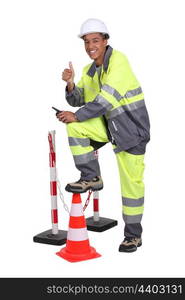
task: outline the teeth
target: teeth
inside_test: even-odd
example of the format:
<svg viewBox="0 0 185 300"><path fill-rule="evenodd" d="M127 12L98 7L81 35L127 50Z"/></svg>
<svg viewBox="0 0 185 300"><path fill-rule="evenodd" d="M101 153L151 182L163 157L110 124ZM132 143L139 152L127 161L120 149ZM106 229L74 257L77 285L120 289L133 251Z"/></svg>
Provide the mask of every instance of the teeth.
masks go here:
<svg viewBox="0 0 185 300"><path fill-rule="evenodd" d="M91 51L89 52L91 53L95 53L97 51L95 50Z"/></svg>

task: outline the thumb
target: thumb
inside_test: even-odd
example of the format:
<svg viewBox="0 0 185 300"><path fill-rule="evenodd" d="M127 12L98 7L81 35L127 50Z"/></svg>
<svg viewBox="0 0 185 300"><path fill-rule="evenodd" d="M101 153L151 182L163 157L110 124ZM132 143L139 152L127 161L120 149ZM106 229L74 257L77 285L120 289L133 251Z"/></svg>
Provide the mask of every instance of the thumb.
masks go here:
<svg viewBox="0 0 185 300"><path fill-rule="evenodd" d="M69 63L69 67L72 72L74 73L74 69L71 61Z"/></svg>

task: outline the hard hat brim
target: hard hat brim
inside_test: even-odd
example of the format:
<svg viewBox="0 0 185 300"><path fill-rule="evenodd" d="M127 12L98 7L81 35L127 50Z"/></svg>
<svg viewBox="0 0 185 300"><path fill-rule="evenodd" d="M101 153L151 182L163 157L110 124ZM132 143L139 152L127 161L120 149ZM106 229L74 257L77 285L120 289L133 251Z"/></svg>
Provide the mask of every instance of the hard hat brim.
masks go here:
<svg viewBox="0 0 185 300"><path fill-rule="evenodd" d="M82 34L79 34L78 37L81 38L88 34L95 33L100 33L108 35L109 38L110 36L108 32L100 32L94 31L90 31Z"/></svg>

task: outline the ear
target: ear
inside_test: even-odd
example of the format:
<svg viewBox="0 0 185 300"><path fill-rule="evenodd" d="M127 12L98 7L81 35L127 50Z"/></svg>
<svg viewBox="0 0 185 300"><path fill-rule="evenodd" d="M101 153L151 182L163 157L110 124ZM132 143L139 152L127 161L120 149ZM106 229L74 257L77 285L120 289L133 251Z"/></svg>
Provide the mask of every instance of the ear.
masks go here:
<svg viewBox="0 0 185 300"><path fill-rule="evenodd" d="M108 40L106 38L104 41L104 46L106 47L108 43Z"/></svg>

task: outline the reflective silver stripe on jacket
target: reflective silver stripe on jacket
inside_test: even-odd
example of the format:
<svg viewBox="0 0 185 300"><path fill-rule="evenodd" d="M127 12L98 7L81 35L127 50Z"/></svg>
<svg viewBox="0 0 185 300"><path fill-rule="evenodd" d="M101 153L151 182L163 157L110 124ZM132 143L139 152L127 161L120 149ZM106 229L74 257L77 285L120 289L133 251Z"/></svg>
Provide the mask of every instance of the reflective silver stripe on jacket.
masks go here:
<svg viewBox="0 0 185 300"><path fill-rule="evenodd" d="M106 84L102 85L101 89L102 89L116 98L116 100L120 101L123 97L124 96L121 96L117 90Z"/></svg>
<svg viewBox="0 0 185 300"><path fill-rule="evenodd" d="M80 145L84 147L86 147L90 145L90 140L87 138L80 138L68 137L69 145L72 146Z"/></svg>
<svg viewBox="0 0 185 300"><path fill-rule="evenodd" d="M124 98L129 98L133 97L142 93L142 91L141 87L134 89L127 92L124 96Z"/></svg>
<svg viewBox="0 0 185 300"><path fill-rule="evenodd" d="M99 95L95 98L94 102L96 102L100 104L101 105L107 109L105 110L111 110L112 106L113 108L112 104L107 101L103 96Z"/></svg>
<svg viewBox="0 0 185 300"><path fill-rule="evenodd" d="M142 93L142 91L141 87L131 90L127 91L125 95L123 96L115 89L109 85L105 84L100 88L102 89L108 93L112 95L116 98L117 101L119 101L124 98L129 98L133 97Z"/></svg>
<svg viewBox="0 0 185 300"><path fill-rule="evenodd" d="M140 100L139 100L135 102L121 106L107 113L107 118L109 119L113 118L122 113L126 111L132 111L144 106L145 104L144 99Z"/></svg>
<svg viewBox="0 0 185 300"><path fill-rule="evenodd" d="M96 160L94 153L94 151L84 154L80 155L73 155L74 161L76 165L85 164L86 164L90 161L92 160Z"/></svg>
<svg viewBox="0 0 185 300"><path fill-rule="evenodd" d="M96 93L98 91L94 88L93 88L90 86L86 84L85 83L84 87L92 92Z"/></svg>
<svg viewBox="0 0 185 300"><path fill-rule="evenodd" d="M123 197L122 198L122 204L128 207L139 207L143 205L144 203L144 197L136 199L129 198Z"/></svg>
<svg viewBox="0 0 185 300"><path fill-rule="evenodd" d="M142 214L136 215L127 215L123 214L123 220L124 220L126 224L131 224L140 223L143 215Z"/></svg>

